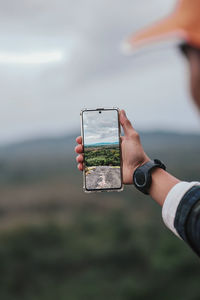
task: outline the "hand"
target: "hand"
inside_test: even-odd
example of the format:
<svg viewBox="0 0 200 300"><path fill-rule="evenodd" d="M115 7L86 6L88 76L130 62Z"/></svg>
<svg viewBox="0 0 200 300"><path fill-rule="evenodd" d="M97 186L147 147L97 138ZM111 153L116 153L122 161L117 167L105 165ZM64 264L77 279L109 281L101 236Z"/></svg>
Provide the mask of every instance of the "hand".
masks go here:
<svg viewBox="0 0 200 300"><path fill-rule="evenodd" d="M133 182L133 174L136 168L142 165L150 160L150 159L145 153L141 144L139 135L138 134L134 129L132 126L131 122L127 119L126 114L124 110L120 110L120 123L123 128L124 132L124 136L121 137L122 160L123 164L123 183L126 184L132 184Z"/></svg>
<svg viewBox="0 0 200 300"><path fill-rule="evenodd" d="M126 184L132 184L133 182L133 174L136 168L142 165L150 160L150 159L145 153L141 144L139 135L138 134L134 129L131 124L131 123L127 118L124 110L120 110L120 123L123 128L124 132L125 135L121 137L122 160L123 170L123 183ZM76 138L76 141L79 145L75 147L75 152L79 154L76 158L76 159L78 163L78 169L82 171L83 169L83 154L82 137L80 136Z"/></svg>

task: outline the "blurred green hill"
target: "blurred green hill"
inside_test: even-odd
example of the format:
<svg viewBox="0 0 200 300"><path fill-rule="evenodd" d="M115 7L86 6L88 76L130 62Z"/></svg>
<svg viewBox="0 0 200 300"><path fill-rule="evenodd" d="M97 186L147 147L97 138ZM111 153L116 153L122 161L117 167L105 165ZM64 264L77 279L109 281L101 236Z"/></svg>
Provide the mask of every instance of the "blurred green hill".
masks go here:
<svg viewBox="0 0 200 300"><path fill-rule="evenodd" d="M113 299L117 300L142 299L199 299L200 295L199 277L200 279L199 260L187 246L164 227L161 218L161 209L148 197L142 195L131 186L126 187L124 192L118 193L84 194L82 190L82 176L76 167L74 148L76 133L69 136L36 139L0 147L0 275L0 298L5 300L16 299L32 300L39 299ZM200 180L200 135L178 134L167 132L140 133L143 144L148 154L153 158L159 158L165 162L169 171L183 180Z"/></svg>
<svg viewBox="0 0 200 300"><path fill-rule="evenodd" d="M40 181L42 177L54 176L58 173L63 174L63 172L67 174L71 171L75 172L74 168L75 164L74 160L75 156L74 150L75 144L75 137L79 134L74 134L67 136L35 139L0 147L0 184L13 181L14 182L23 181L23 173L24 175L24 180L33 179L34 175L36 181ZM182 169L186 164L186 169L192 169L192 176L194 176L194 170L197 166L197 162L199 158L200 140L200 136L193 134L181 134L166 132L153 132L145 133L140 133L143 145L150 156L155 157L157 156L166 161L168 166L173 169L176 165L179 170L180 168L180 163Z"/></svg>

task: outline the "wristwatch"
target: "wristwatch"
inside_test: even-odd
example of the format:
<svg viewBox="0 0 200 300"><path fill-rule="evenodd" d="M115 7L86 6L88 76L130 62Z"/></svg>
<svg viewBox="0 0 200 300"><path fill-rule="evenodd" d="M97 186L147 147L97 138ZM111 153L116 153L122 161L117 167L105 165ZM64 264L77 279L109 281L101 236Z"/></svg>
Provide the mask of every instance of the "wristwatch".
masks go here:
<svg viewBox="0 0 200 300"><path fill-rule="evenodd" d="M159 160L157 159L153 159L155 160L150 160L150 161L141 166L136 169L133 175L133 182L135 186L137 189L145 194L149 194L149 190L152 182L152 178L151 174L153 169L158 168L162 168L160 169L166 170L166 166Z"/></svg>

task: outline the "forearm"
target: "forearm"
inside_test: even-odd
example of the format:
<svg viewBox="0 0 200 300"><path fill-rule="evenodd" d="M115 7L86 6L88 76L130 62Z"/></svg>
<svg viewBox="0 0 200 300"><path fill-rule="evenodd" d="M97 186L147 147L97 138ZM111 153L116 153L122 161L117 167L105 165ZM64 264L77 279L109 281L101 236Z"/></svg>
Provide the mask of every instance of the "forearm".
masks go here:
<svg viewBox="0 0 200 300"><path fill-rule="evenodd" d="M162 214L163 220L167 227L178 236L188 243L193 250L200 256L200 182L184 182L182 181L171 189L166 198L162 210Z"/></svg>
<svg viewBox="0 0 200 300"><path fill-rule="evenodd" d="M152 173L152 184L150 190L150 194L153 199L159 204L163 206L162 213L163 219L168 228L172 230L175 234L181 238L190 245L190 246L200 257L200 223L199 219L200 215L200 182L184 182L179 180L170 174L165 171L161 169L155 169Z"/></svg>
<svg viewBox="0 0 200 300"><path fill-rule="evenodd" d="M178 179L162 169L158 168L156 168L152 173L152 182L150 190L150 194L153 199L160 205L163 206L163 204L167 195L172 188L178 183L181 181Z"/></svg>

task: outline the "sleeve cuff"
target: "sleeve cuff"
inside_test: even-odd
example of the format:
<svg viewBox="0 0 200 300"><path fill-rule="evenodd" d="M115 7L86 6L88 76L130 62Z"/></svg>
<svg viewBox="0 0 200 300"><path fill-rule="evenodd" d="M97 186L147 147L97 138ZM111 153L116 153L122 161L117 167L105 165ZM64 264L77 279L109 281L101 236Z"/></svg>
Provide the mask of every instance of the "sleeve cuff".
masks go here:
<svg viewBox="0 0 200 300"><path fill-rule="evenodd" d="M172 232L180 238L181 238L174 226L174 222L176 214L177 209L180 202L184 195L194 186L200 186L200 182L181 182L177 184L169 191L169 192L167 196L163 205L162 212L162 217L165 224Z"/></svg>

